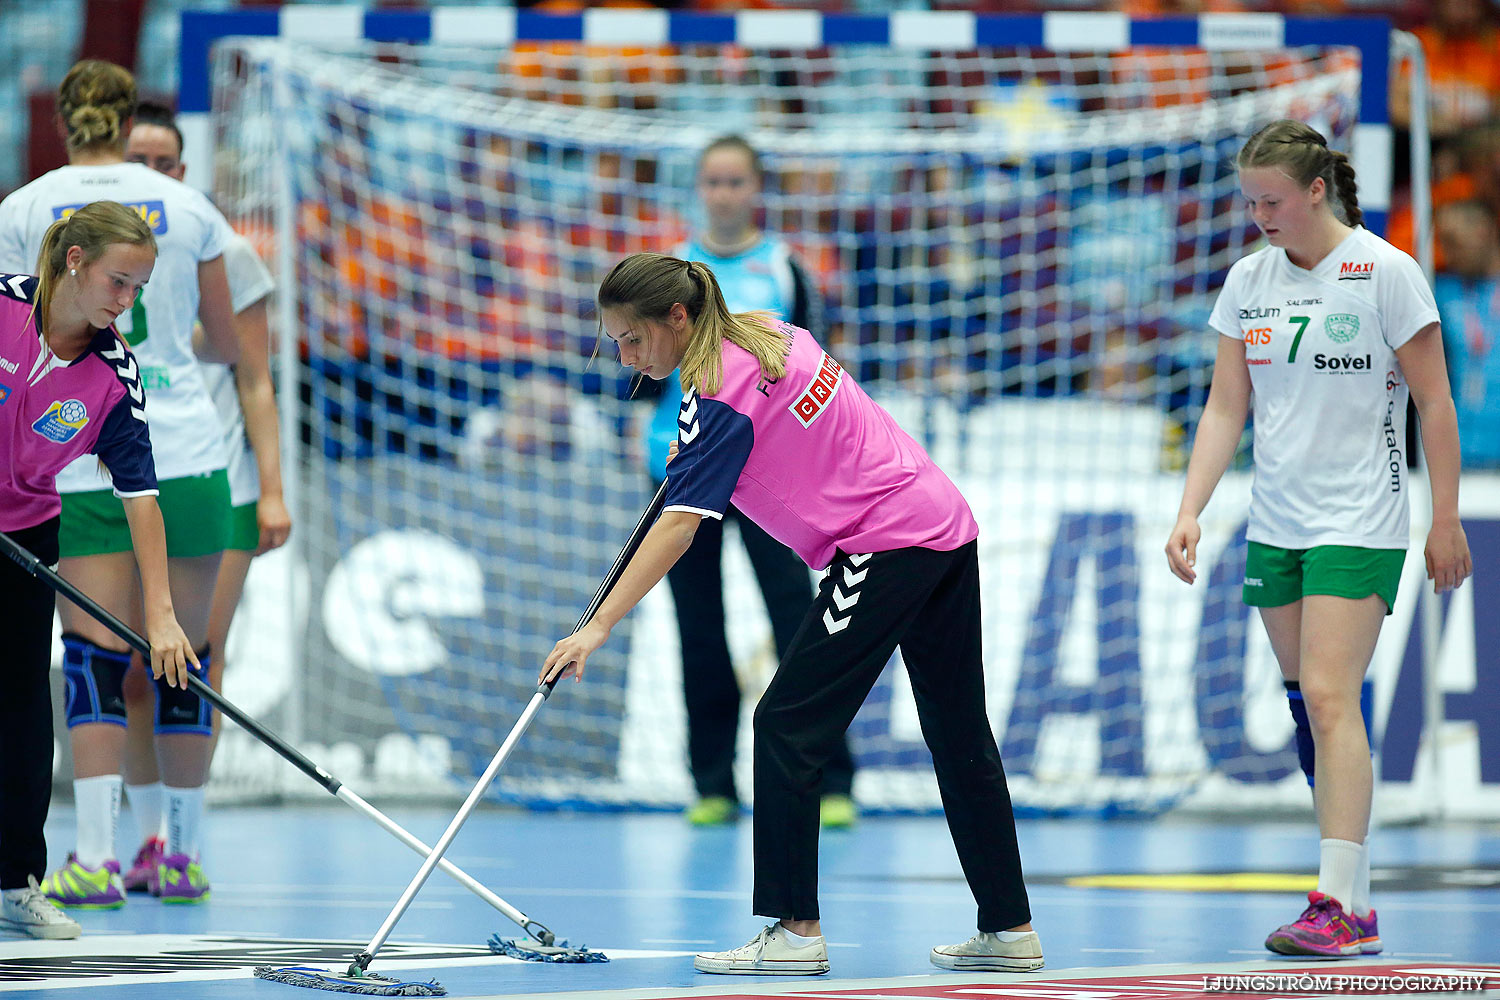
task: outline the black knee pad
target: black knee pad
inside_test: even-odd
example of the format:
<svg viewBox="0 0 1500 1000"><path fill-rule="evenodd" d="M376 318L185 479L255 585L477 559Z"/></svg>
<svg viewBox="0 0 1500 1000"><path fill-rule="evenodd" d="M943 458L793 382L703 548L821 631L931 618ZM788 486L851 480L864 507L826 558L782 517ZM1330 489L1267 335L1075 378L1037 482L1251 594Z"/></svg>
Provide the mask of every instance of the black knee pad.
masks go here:
<svg viewBox="0 0 1500 1000"><path fill-rule="evenodd" d="M212 706L191 688L183 689L170 686L164 675L155 681L157 694L154 731L159 734L189 733L207 736L212 734ZM206 646L197 653L200 665L196 670L189 665L189 670L204 683L208 682L211 650Z"/></svg>
<svg viewBox="0 0 1500 1000"><path fill-rule="evenodd" d="M123 680L130 663L130 653L107 650L73 633L65 633L62 638L64 647L63 666L65 684L66 722L69 729L82 724L103 722L126 726L126 710L123 693Z"/></svg>

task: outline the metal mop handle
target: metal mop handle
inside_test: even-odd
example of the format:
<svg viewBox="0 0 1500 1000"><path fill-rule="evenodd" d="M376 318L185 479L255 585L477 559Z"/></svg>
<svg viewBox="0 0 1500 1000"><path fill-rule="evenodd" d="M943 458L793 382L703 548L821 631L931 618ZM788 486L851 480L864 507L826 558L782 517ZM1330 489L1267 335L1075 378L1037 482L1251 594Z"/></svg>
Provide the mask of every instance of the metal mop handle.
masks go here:
<svg viewBox="0 0 1500 1000"><path fill-rule="evenodd" d="M473 810L556 685L558 679L554 678L540 684L509 734L420 868L364 950L353 959L347 974L354 977L363 974L423 885L442 858ZM667 484L663 482L634 528L625 546L613 564L575 627L575 632L590 621L618 580L663 506Z"/></svg>

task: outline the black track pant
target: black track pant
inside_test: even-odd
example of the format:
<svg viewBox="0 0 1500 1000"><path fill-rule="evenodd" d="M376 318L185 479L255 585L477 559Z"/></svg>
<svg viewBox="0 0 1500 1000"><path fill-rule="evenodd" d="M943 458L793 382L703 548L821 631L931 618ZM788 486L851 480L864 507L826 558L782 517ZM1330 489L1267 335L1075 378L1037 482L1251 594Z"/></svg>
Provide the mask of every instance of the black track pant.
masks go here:
<svg viewBox="0 0 1500 1000"><path fill-rule="evenodd" d="M818 919L817 885L818 805L822 776L845 731L898 644L907 667L924 736L933 758L944 809L962 868L978 904L978 930L998 932L1030 921L1011 803L997 745L985 712L977 544L972 542L950 553L914 547L870 555L837 555L800 630L755 713L754 854L755 864L754 913L771 918Z"/></svg>
<svg viewBox="0 0 1500 1000"><path fill-rule="evenodd" d="M706 517L701 520L692 545L667 574L674 601L682 648L684 698L688 724L689 766L699 797L718 796L739 800L732 773L742 699L726 640L722 573L723 521ZM734 518L764 597L773 629L778 660L785 655L813 599L807 568L797 555L730 506L727 516ZM854 767L846 740L840 740L825 774L824 793L850 794Z"/></svg>
<svg viewBox="0 0 1500 1000"><path fill-rule="evenodd" d="M48 857L43 830L50 803L53 755L53 722L49 677L55 596L51 587L29 575L8 558L0 557L0 635L4 636L3 654L0 658L0 889L24 888L29 877L43 878ZM9 532L10 536L49 566L58 563L58 517L35 527Z"/></svg>

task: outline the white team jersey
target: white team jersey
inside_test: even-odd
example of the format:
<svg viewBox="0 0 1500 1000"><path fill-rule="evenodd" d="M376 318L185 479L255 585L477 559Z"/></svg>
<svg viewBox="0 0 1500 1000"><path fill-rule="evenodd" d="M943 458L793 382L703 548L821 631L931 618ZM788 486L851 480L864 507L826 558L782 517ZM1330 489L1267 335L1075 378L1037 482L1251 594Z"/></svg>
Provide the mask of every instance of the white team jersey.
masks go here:
<svg viewBox="0 0 1500 1000"><path fill-rule="evenodd" d="M226 467L227 457L217 415L190 343L199 303L198 264L222 256L230 225L201 192L140 164L122 163L96 166L65 166L46 174L0 201L0 271L34 273L44 232L59 217L97 200L114 200L140 212L155 236L159 253L150 280L133 308L120 316L115 325L137 356L147 397L147 411L158 478L164 480L202 474ZM57 488L63 493L106 489L93 456L83 456L57 475Z"/></svg>
<svg viewBox="0 0 1500 1000"><path fill-rule="evenodd" d="M204 379L215 404L225 436L225 444L229 455L228 474L232 505L238 507L257 501L259 494L259 480L253 452L247 438L232 367L226 365L203 363ZM248 241L237 233L232 233L226 243L223 254L234 313L239 313L267 296L274 288L272 276Z"/></svg>
<svg viewBox="0 0 1500 1000"><path fill-rule="evenodd" d="M1439 317L1432 292L1417 264L1407 255L1362 228L1354 231L1311 271L1294 266L1281 248L1266 247L1238 261L1231 269L1209 322L1220 334L1244 340L1253 392L1254 475L1247 536L1250 541L1297 550L1325 544L1404 550L1409 542L1409 482L1405 455L1408 388L1394 351Z"/></svg>

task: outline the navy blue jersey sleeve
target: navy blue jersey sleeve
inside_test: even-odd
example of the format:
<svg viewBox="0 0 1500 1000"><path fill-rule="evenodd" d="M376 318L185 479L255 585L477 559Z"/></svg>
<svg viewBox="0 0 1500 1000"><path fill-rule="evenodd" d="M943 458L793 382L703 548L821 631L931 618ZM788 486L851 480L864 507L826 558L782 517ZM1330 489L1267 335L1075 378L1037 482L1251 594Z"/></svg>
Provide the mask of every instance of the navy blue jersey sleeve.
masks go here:
<svg viewBox="0 0 1500 1000"><path fill-rule="evenodd" d="M663 509L688 510L710 516L722 518L755 441L751 418L716 400L701 400L696 392L683 401L678 418L679 453L667 466L668 489Z"/></svg>
<svg viewBox="0 0 1500 1000"><path fill-rule="evenodd" d="M120 399L106 417L93 451L110 471L114 492L123 497L155 494L158 489L147 423L138 414L128 394Z"/></svg>

